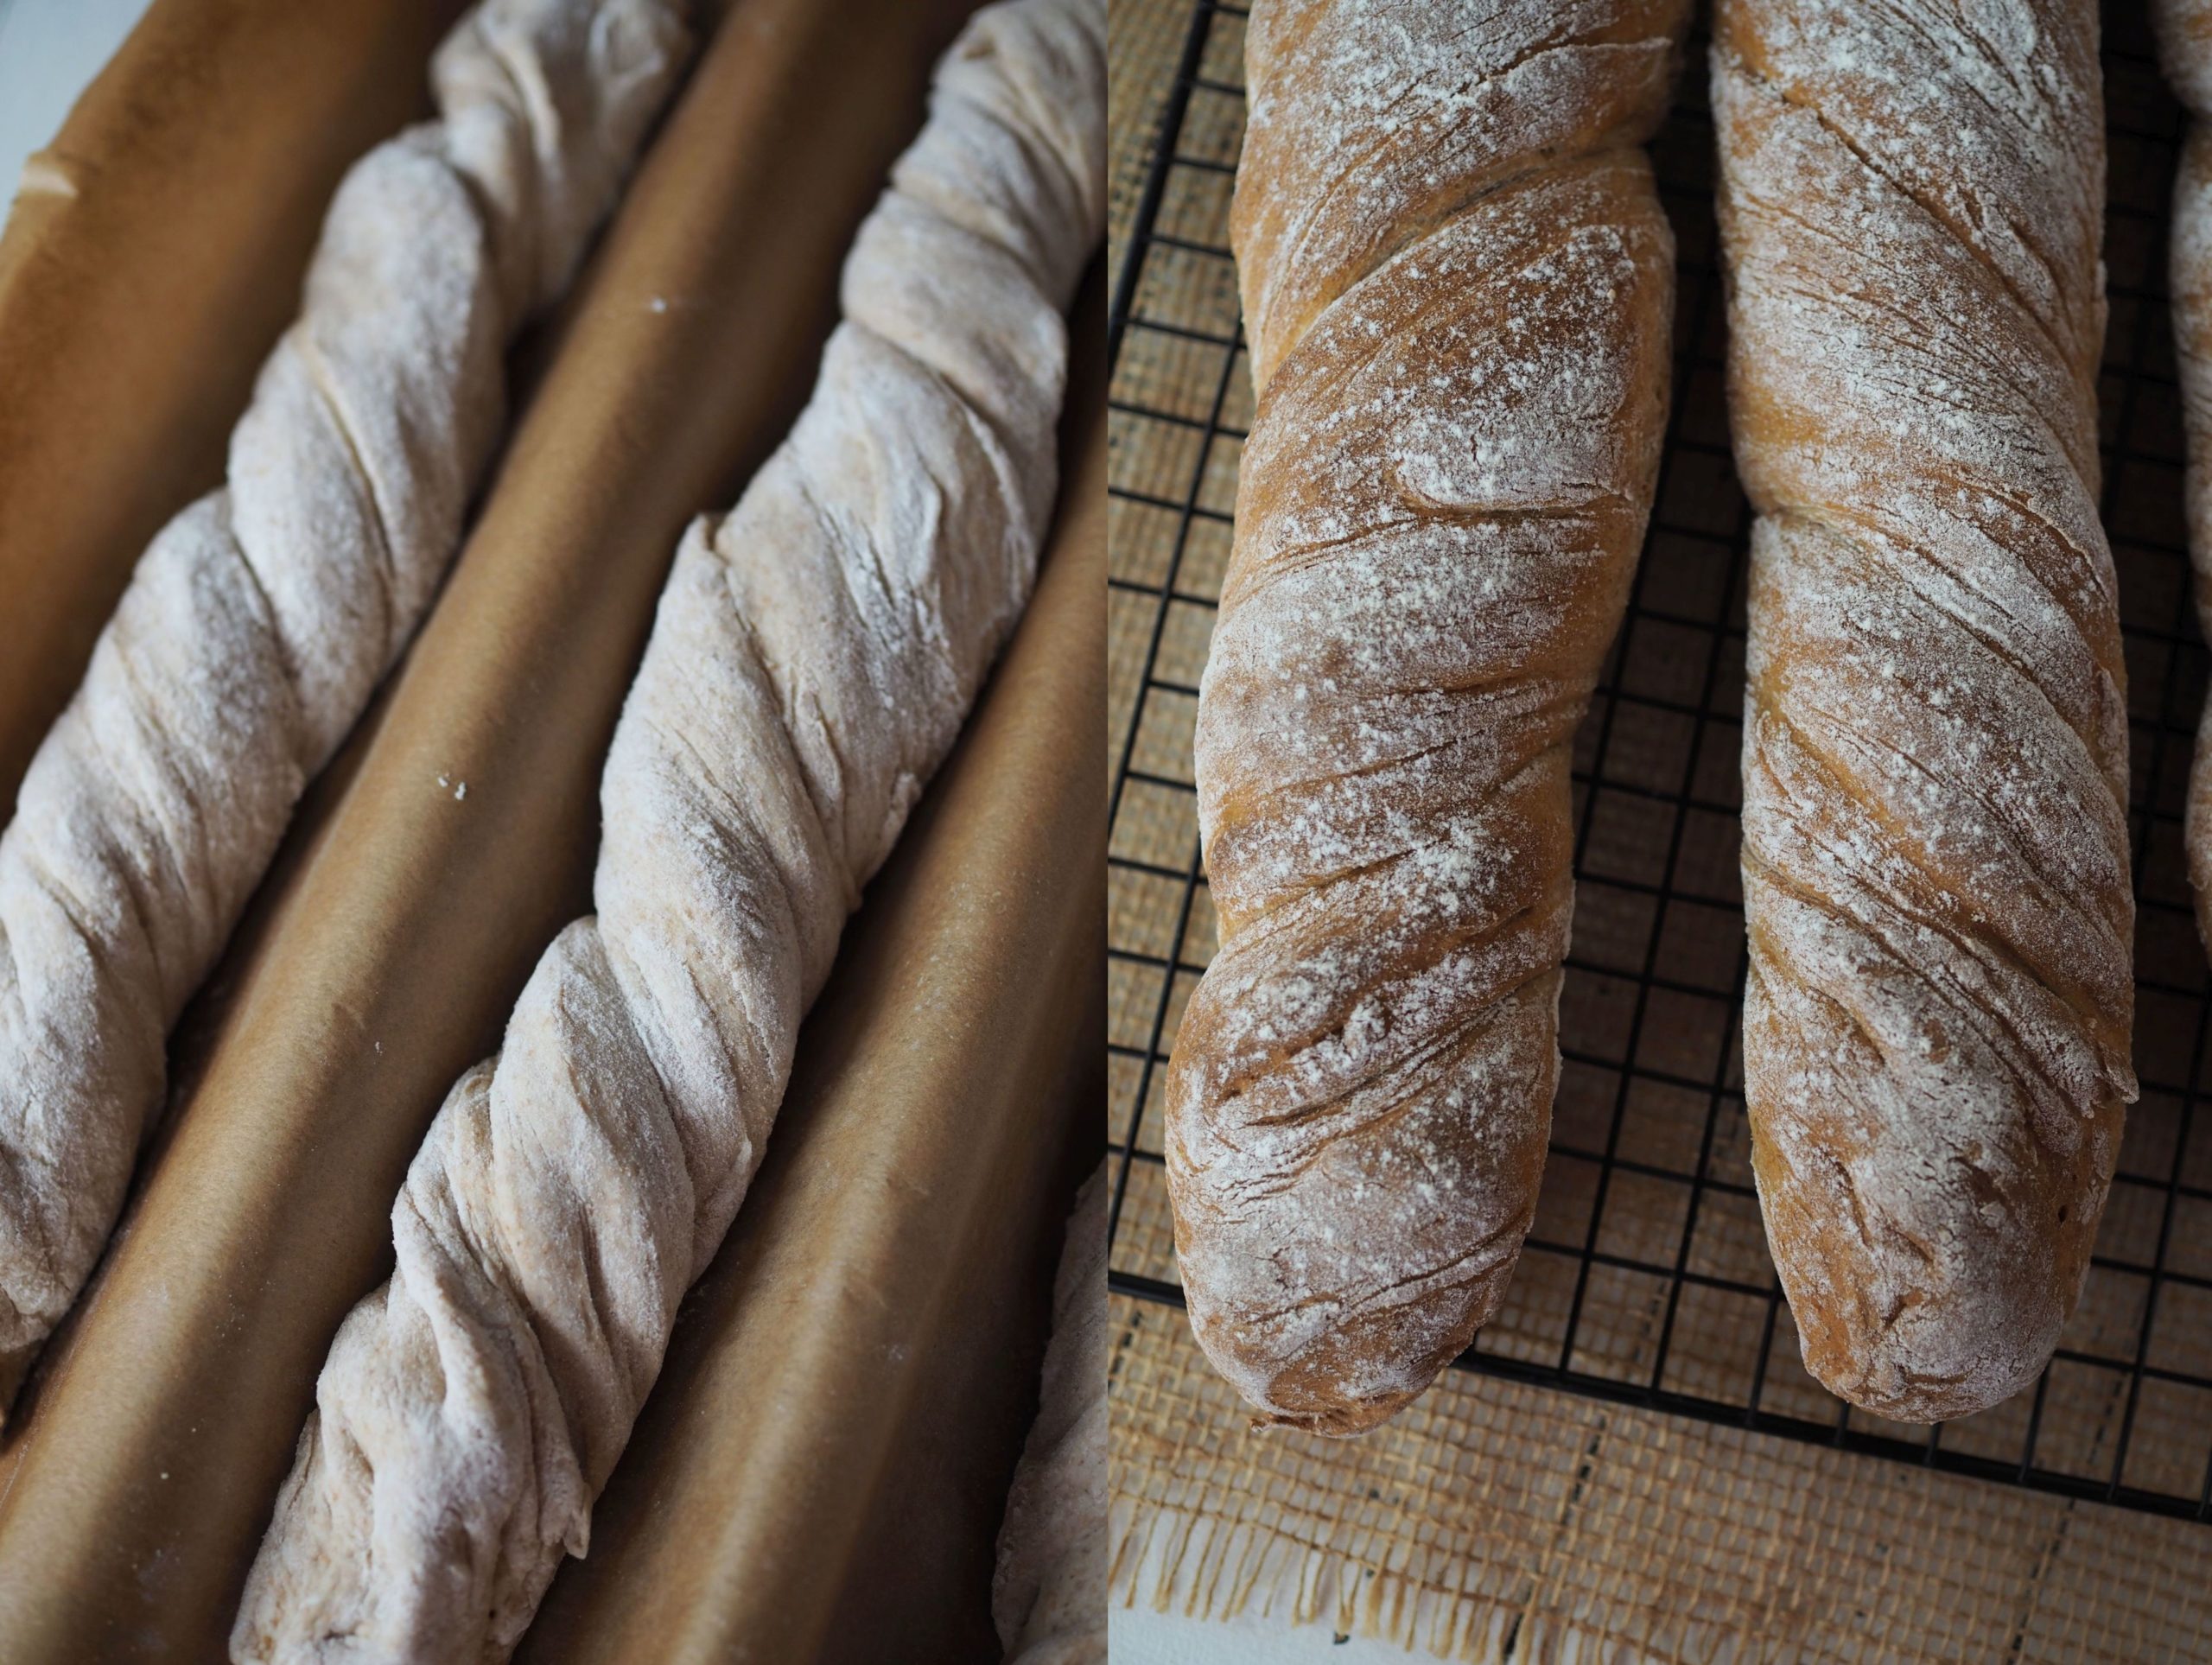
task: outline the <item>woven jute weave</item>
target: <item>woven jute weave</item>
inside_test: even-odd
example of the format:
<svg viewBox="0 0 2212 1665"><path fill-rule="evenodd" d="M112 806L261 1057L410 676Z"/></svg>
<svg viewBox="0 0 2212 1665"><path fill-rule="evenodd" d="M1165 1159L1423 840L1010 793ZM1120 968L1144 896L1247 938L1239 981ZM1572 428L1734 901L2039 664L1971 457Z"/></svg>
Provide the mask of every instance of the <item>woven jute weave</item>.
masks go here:
<svg viewBox="0 0 2212 1665"><path fill-rule="evenodd" d="M1525 1662L2212 1660L2212 1529L1504 1381L1453 1372L1403 1415L1355 1442L1249 1429L1246 1409L1203 1360L1179 1311L1116 1295L1111 1374L1113 1600L1215 1619L1258 1612L1401 1643L1414 1657ZM1686 287L1681 327L1689 351L1642 604L1711 627L1665 653L1666 627L1646 622L1611 679L1649 697L1594 716L1576 752L1584 775L1631 784L1639 774L1690 804L1672 840L1602 803L1587 825L1563 1030L1580 1045L1563 1071L1554 1133L1563 1146L1601 1144L1618 1082L1630 1079L1619 1150L1654 1177L1694 1170L1709 1182L1689 1232L1678 1184L1616 1172L1600 1200L1589 1166L1554 1154L1535 1236L1590 1242L1612 1258L1580 1287L1573 1261L1530 1253L1483 1345L1510 1358L1556 1358L1572 1305L1573 1368L1626 1382L1661 1371L1669 1390L1821 1419L1836 1406L1802 1371L1785 1308L1763 1359L1734 1298L1694 1287L1672 1306L1628 1267L1668 1262L1681 1240L1692 1270L1745 1287L1770 1284L1730 1052L1742 931L1735 877L1735 746L1726 690L1741 683L1741 610L1718 551L1742 532L1717 372L1718 315ZM1169 327L1127 333L1113 378L1109 766L1128 763L1113 829L1109 902L1112 1136L1157 1158L1160 1054L1215 941L1206 891L1178 881L1195 851L1189 743L1251 401L1229 265L1178 248L1221 245L1241 130L1239 27L1233 9L1213 19L1164 199L1135 310ZM2088 1477L2108 1471L2125 1438L2127 1484L2194 1496L2212 1452L2212 1405L2154 1380L2129 1405L2124 1369L2060 1366L2038 1411L2037 1461ZM1192 10L1190 0L1111 0L1113 263L1119 271ZM2212 1357L2212 1324L2167 1286L2155 1336L2144 1327L2145 1280L2099 1268L2065 1340L2073 1354L2124 1362L2145 1347L2178 1371ZM1172 1227L1157 1160L1133 1163L1112 1255L1116 1270L1174 1283ZM2212 1140L2187 1138L2187 1109L2146 1092L2120 1166L2212 1184ZM1659 929L1675 992L1616 1065L1602 1056L1627 983L1588 968L1623 964ZM2212 1260L2212 1242L2164 1247L2156 1192L2116 1186L2100 1248L2116 1265ZM2026 1396L1943 1431L1945 1446L2006 1458L2022 1446ZM2132 413L2133 449L2178 461L2178 427L2151 404ZM2157 1058L2164 1020L2155 1001L2138 1019L2147 1079L2189 1078L2190 1062ZM2114 243L2115 339L2152 254ZM1687 267L1711 263L1710 225L1669 200ZM1662 919L1643 893L1592 880L1610 870L1630 882L1664 846ZM2171 981L2202 985L2202 952L2185 929L2171 931ZM2142 173L2115 139L2114 195ZM1668 1079L1713 1075L1717 1088L1670 1093ZM1662 179L1708 162L1661 156ZM2154 829L2149 861L2180 869ZM1666 722L1669 701L1702 715Z"/></svg>
<svg viewBox="0 0 2212 1665"><path fill-rule="evenodd" d="M1453 1375L1381 1431L1340 1445L1278 1432L1251 1433L1236 1395L1212 1373L1175 1312L1116 1298L1112 1377L1113 1598L1220 1618L1253 1609L1403 1642L1418 1655L1475 1662L2197 1660L2212 1630L2212 1583L2201 1528L2091 1504L2071 1503L1501 1382Z"/></svg>

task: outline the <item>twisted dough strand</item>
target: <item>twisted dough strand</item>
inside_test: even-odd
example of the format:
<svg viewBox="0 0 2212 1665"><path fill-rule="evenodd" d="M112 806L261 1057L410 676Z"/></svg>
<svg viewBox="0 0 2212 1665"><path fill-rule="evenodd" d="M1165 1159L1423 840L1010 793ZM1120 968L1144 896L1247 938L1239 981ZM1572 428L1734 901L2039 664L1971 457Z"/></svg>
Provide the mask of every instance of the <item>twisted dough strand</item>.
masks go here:
<svg viewBox="0 0 2212 1665"><path fill-rule="evenodd" d="M999 1536L993 1586L993 1617L1009 1665L1104 1665L1107 1651L1109 1360L1107 1304L1109 1165L1103 1162L1082 1187L1071 1212L1054 1287L1052 1330L1043 1367L1039 1414L1027 1438Z"/></svg>
<svg viewBox="0 0 2212 1665"><path fill-rule="evenodd" d="M1755 1169L1770 1238L1814 1374L1844 1397L1896 1419L1927 1421L1980 1409L2031 1382L2049 1357L2082 1283L2134 1081L2124 677L2111 556L2098 519L2095 377L2102 340L2102 127L2094 7L2065 0L2009 0L1981 6L1723 0L1712 64L1732 293L1731 396L1739 470L1754 505L1742 855L1751 955L1744 1043Z"/></svg>
<svg viewBox="0 0 2212 1665"><path fill-rule="evenodd" d="M501 1053L462 1077L437 1116L393 1211L397 1269L342 1326L235 1627L236 1658L502 1658L524 1629L563 1553L584 1553L590 1513L660 1365L679 1298L719 1245L757 1165L786 1082L798 1020L828 972L844 918L888 850L1026 601L1056 481L1055 427L1067 359L1063 311L1103 226L1104 0L1019 0L980 12L938 68L930 119L861 232L842 276L843 314L805 413L729 516L694 524L680 549L604 772L596 916L571 924L550 947L517 1004Z"/></svg>
<svg viewBox="0 0 2212 1665"><path fill-rule="evenodd" d="M1198 714L1196 780L1221 947L1185 1014L1171 1067L1166 1147L1183 1279L1197 1338L1227 1377L1272 1420L1342 1435L1380 1421L1424 1389L1496 1309L1534 1212L1557 1070L1556 1008L1572 905L1568 747L1621 615L1655 485L1666 395L1674 247L1640 144L1665 109L1685 8L1673 0L1521 0L1488 8L1285 0L1254 8L1247 47L1250 116L1233 219L1260 407L1243 460L1236 537Z"/></svg>
<svg viewBox="0 0 2212 1665"><path fill-rule="evenodd" d="M447 37L432 67L441 117L385 143L352 168L329 208L297 320L272 353L231 442L226 484L185 510L152 542L97 647L82 686L37 754L0 848L0 1403L85 1280L118 1214L137 1147L163 1094L167 1030L219 951L273 854L306 782L326 763L418 621L457 544L467 503L503 426L503 351L525 319L560 292L679 68L685 46L677 5L661 0L487 0Z"/></svg>

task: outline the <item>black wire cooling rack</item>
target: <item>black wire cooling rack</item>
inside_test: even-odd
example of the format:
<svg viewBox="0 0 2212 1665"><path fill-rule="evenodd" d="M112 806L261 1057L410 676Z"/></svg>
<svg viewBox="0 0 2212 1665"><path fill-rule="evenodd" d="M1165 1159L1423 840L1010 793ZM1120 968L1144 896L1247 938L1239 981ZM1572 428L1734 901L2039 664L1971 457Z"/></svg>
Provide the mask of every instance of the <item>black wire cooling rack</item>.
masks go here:
<svg viewBox="0 0 2212 1665"><path fill-rule="evenodd" d="M1736 867L1747 511L1731 465L1720 384L1726 330L1711 198L1713 139L1700 40L1691 43L1677 104L1652 153L1681 252L1673 410L1654 518L1624 625L1575 748L1578 911L1561 1017L1563 1068L1542 1202L1505 1307L1459 1363L1468 1369L2072 1497L2202 1521L2212 1513L2212 1125L2193 1126L2212 1007L2181 854L2185 785L2208 659L2192 620L2181 501L2182 433L2165 303L2165 226L2182 119L2160 79L2141 3L2107 7L2105 58L2111 175L2107 254L2112 316L2101 384L2106 518L2120 576L2132 718L2131 817L2139 905L2137 1064L2142 1081L2084 1298L2052 1365L2033 1391L1975 1417L1925 1429L1883 1421L1836 1401L1807 1376L1759 1226L1749 1167L1736 1023L1745 964ZM1225 219L1242 124L1242 6L1197 0L1110 302L1110 608L1115 656L1109 972L1116 1165L1110 1287L1125 1295L1179 1306L1159 1146L1164 1067L1183 1001L1211 953L1211 917L1195 829L1189 728L1232 516L1236 460L1251 408Z"/></svg>

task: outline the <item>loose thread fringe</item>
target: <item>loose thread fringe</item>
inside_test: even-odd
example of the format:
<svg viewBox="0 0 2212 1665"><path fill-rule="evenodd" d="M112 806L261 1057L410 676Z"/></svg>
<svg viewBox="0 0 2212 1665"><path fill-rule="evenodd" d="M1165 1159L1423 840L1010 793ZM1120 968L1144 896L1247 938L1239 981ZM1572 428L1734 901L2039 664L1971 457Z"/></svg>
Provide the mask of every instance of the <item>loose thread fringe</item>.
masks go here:
<svg viewBox="0 0 2212 1665"><path fill-rule="evenodd" d="M1518 1597L1455 1590L1403 1571L1372 1565L1353 1553L1321 1548L1281 1532L1160 1502L1116 1495L1111 1501L1109 1599L1129 1609L1144 1601L1155 1611L1219 1623L1252 1616L1329 1627L1336 1635L1376 1639L1457 1665L1641 1665L1649 1656L1605 1622L1539 1608L1541 1579L1528 1577Z"/></svg>

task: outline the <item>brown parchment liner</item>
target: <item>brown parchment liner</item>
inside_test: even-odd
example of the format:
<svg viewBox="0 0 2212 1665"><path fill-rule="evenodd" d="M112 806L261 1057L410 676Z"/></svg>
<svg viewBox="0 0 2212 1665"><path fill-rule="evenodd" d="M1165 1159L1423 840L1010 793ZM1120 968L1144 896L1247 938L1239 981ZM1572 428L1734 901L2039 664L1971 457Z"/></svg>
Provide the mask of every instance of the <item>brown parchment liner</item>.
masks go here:
<svg viewBox="0 0 2212 1665"><path fill-rule="evenodd" d="M299 285L330 194L353 158L428 109L427 58L463 0L158 0L77 104L54 142L0 190L16 194L0 245L0 824L9 818L23 769L82 676L92 646L147 542L179 508L219 481L227 438L264 357L297 310Z"/></svg>
<svg viewBox="0 0 2212 1665"><path fill-rule="evenodd" d="M586 275L443 596L378 707L316 790L234 949L180 1034L180 1089L110 1254L20 1400L0 1454L0 1659L216 1658L339 1319L389 1270L390 1203L429 1119L459 1071L492 1049L525 975L553 931L587 906L600 766L677 536L690 514L727 502L781 435L811 384L849 240L922 118L930 67L970 8L968 0L734 0L669 118Z"/></svg>
<svg viewBox="0 0 2212 1665"><path fill-rule="evenodd" d="M835 973L800 1036L798 1064L761 1172L718 1257L688 1299L664 1370L594 1520L589 1556L563 1565L519 1659L572 1662L991 1660L998 1655L987 1603L994 1539L1037 1389L1043 1306L1076 1177L1065 1159L1080 1121L1077 1170L1096 1166L1103 1101L1104 790L1092 747L1104 716L1103 268L1074 310L1077 365L1063 426L1061 504L1034 597L963 738L849 927Z"/></svg>

